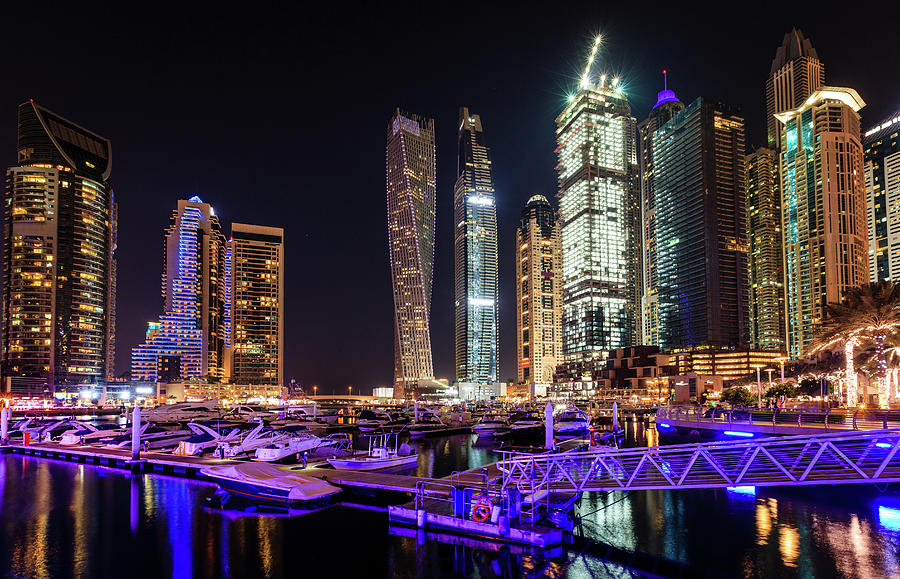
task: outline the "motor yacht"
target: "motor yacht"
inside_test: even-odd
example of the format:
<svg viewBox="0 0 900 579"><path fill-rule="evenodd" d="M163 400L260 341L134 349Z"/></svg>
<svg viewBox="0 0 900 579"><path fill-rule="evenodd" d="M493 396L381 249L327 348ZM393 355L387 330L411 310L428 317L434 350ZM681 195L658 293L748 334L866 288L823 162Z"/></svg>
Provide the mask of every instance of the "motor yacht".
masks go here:
<svg viewBox="0 0 900 579"><path fill-rule="evenodd" d="M214 481L223 489L233 495L248 499L285 504L307 503L325 500L332 495L339 493L341 489L320 479L277 467L271 464L256 462L244 462L231 465L205 467L200 472Z"/></svg>
<svg viewBox="0 0 900 579"><path fill-rule="evenodd" d="M253 460L267 462L277 462L297 457L303 453L313 450L322 444L323 440L302 428L283 429L287 436L262 447L256 448Z"/></svg>
<svg viewBox="0 0 900 579"><path fill-rule="evenodd" d="M544 429L544 418L543 413L532 410L530 411L518 412L511 415L509 424L512 435L515 436L536 435L542 433Z"/></svg>
<svg viewBox="0 0 900 579"><path fill-rule="evenodd" d="M194 456L215 450L219 445L234 442L240 438L242 431L241 427L231 424L226 424L224 430L220 424L193 423L187 423L187 427L195 434L190 438L180 441L173 454L187 456Z"/></svg>
<svg viewBox="0 0 900 579"><path fill-rule="evenodd" d="M383 425L391 421L391 417L384 410L372 410L366 409L361 411L356 420L356 425L362 433L369 433L380 430Z"/></svg>
<svg viewBox="0 0 900 579"><path fill-rule="evenodd" d="M586 414L574 407L570 407L554 418L554 422L553 427L554 435L561 436L575 436L588 433L590 426L590 421Z"/></svg>
<svg viewBox="0 0 900 579"><path fill-rule="evenodd" d="M122 435L130 432L130 428L123 428L114 424L94 425L90 423L83 422L79 422L78 425L67 431L62 434L57 442L63 445L82 445L98 443L114 437Z"/></svg>
<svg viewBox="0 0 900 579"><path fill-rule="evenodd" d="M415 465L418 457L412 447L407 444L398 445L398 434L385 433L370 438L369 449L367 453L337 458L329 458L328 462L336 469L369 471L391 467Z"/></svg>
<svg viewBox="0 0 900 579"><path fill-rule="evenodd" d="M163 405L147 410L142 410L142 420L153 422L159 424L175 424L184 422L206 420L217 418L221 411L217 409L218 404L218 400L208 400L203 402L186 402L169 405Z"/></svg>
<svg viewBox="0 0 900 579"><path fill-rule="evenodd" d="M495 437L504 435L510 433L510 425L506 417L497 411L487 413L472 427L474 432L481 437Z"/></svg>
<svg viewBox="0 0 900 579"><path fill-rule="evenodd" d="M429 435L436 434L449 429L434 412L427 410L422 410L418 412L418 419L415 419L406 427L411 437L419 437Z"/></svg>

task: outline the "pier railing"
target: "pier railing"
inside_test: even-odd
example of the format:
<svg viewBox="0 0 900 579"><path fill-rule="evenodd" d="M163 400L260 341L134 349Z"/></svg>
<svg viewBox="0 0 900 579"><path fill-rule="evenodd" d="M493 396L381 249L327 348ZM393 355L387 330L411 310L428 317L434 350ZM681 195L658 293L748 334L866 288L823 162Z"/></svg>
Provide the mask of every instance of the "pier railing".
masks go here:
<svg viewBox="0 0 900 579"><path fill-rule="evenodd" d="M721 407L671 406L664 406L657 409L656 418L706 424L762 425L800 427L841 430L866 430L900 428L900 410L854 409L793 410L739 408L729 409Z"/></svg>
<svg viewBox="0 0 900 579"><path fill-rule="evenodd" d="M828 433L748 440L623 449L605 447L591 451L519 456L510 455L499 463L503 474L502 488L517 488L523 493L547 492L672 489L683 488L716 488L746 485L768 486L793 485L900 482L900 430Z"/></svg>

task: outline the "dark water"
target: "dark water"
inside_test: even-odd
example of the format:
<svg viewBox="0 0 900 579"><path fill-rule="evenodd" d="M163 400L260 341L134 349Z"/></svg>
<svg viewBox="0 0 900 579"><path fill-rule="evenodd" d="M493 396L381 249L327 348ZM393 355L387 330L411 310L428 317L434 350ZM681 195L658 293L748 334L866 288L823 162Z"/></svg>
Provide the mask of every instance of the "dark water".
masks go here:
<svg viewBox="0 0 900 579"><path fill-rule="evenodd" d="M698 490L592 494L585 496L580 509L584 521L573 546L549 553L473 541L452 545L453 537L407 529L388 529L387 515L375 504L367 510L339 505L304 515L256 514L219 510L205 505L216 489L215 485L155 475L131 476L119 470L7 454L0 458L0 572L13 577L441 577L608 577L660 575L856 577L900 577L900 494L863 487L837 487L750 491ZM415 442L421 457L414 474L440 476L495 460L491 448L472 444L473 436L455 436ZM656 443L656 432L632 425L629 437L632 444ZM351 502L366 503L366 498L348 497Z"/></svg>

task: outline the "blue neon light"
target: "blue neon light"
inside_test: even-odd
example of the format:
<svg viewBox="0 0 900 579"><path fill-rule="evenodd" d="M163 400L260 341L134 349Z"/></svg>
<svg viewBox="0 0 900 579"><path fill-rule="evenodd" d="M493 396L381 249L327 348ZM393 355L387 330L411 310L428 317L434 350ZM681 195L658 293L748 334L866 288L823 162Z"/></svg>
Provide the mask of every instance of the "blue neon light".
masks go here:
<svg viewBox="0 0 900 579"><path fill-rule="evenodd" d="M893 445L889 443L879 442L875 444L876 447L883 448L892 448Z"/></svg>
<svg viewBox="0 0 900 579"><path fill-rule="evenodd" d="M746 437L753 437L754 435L753 433L738 431L724 431L724 434L729 436Z"/></svg>
<svg viewBox="0 0 900 579"><path fill-rule="evenodd" d="M900 532L900 509L888 507L883 505L878 507L878 514L879 524L884 528L891 531Z"/></svg>
<svg viewBox="0 0 900 579"><path fill-rule="evenodd" d="M756 486L729 486L731 487L726 487L726 491L738 494L756 496Z"/></svg>
<svg viewBox="0 0 900 579"><path fill-rule="evenodd" d="M673 427L669 424L665 423L657 423L656 422L657 428L662 428L666 429L671 428Z"/></svg>

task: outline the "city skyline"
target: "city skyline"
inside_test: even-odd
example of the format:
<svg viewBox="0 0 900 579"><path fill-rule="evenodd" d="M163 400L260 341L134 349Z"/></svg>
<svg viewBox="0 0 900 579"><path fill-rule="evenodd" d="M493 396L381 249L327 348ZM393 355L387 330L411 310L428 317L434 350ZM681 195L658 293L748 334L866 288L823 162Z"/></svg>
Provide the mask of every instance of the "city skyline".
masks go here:
<svg viewBox="0 0 900 579"><path fill-rule="evenodd" d="M365 166L351 172L367 175L323 187L321 178L295 189L283 183L286 170L274 169L291 157L291 138L299 142L313 169L332 145L318 151L315 141L328 131L325 119L304 119L313 125L308 135L262 119L261 138L248 125L253 99L210 104L214 111L207 115L199 105L181 100L182 114L166 103L140 109L148 118L139 120L123 86L111 86L113 101L100 106L90 99L23 73L21 93L5 98L4 112L30 97L112 139L116 153L116 192L121 205L120 265L129 263L120 282L118 370L126 368L122 355L140 340L147 321L158 316L158 232L175 200L196 194L216 201L216 208L250 222L287 226L294 254L311 256L308 264L290 256L287 265L288 326L286 378L337 389L349 383L361 387L390 383L390 311L390 282L387 272L382 223L383 159L379 155L384 119L396 104L436 118L438 170L433 346L437 376L452 377L450 277L452 273L449 233L456 116L459 104L469 104L490 121L497 187L505 196L498 200L501 310L500 379L514 376L513 278L509 261L512 233L522 205L532 194L554 190L552 119L562 110L566 89L574 90L584 49L597 30L557 17L552 22L565 29L539 41L536 47L521 47L524 62L513 61L512 71L488 77L486 71L507 54L492 43L489 61L468 80L453 79L440 87L470 84L480 91L476 98L460 89L432 99L441 90L433 81L425 91L414 86L424 78L398 81L388 94L367 104L354 122L331 119L340 133L358 126L365 145L357 144L352 155ZM641 121L659 89L659 70L667 68L680 95L704 94L741 107L749 127L748 145L764 145L763 84L775 47L795 23L814 41L818 53L828 65L829 82L857 89L869 105L862 111L864 131L879 124L896 110L896 80L874 73L865 56L889 57L891 47L876 40L855 52L852 65L840 48L839 31L822 21L784 15L784 21L739 31L738 64L734 79L701 81L692 69L715 65L715 57L693 53L690 28L640 41L625 16L596 12L579 18L609 31L610 53L623 54L634 47L633 61L614 65L631 71L625 77L634 116ZM312 269L327 271L330 262L357 253L363 247L361 279L364 284L311 282L306 274ZM317 220L353 205L344 217L353 234L331 235ZM14 113L0 115L5 155L14 151ZM508 98L492 94L497 86L514 86L526 97L507 113ZM193 115L195 132L209 132L204 140L178 134L177 125ZM353 369L342 368L337 354L350 351L358 356ZM652 55L642 44L675 47L671 56ZM253 155L261 144L272 152L282 146L286 154ZM265 85L253 88L252 95L276 95ZM515 128L521 117L535 120L528 130ZM301 203L313 206L312 215L295 212ZM367 295L357 308L348 307L360 292ZM171 77L159 72L175 86L181 78L177 69ZM221 122L225 110L233 113L228 123ZM226 125L241 138L227 136ZM149 172L144 165L166 169Z"/></svg>

